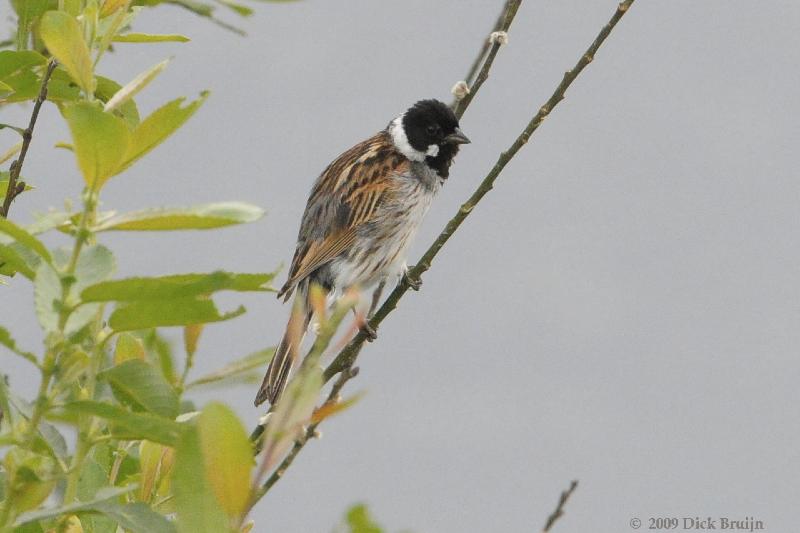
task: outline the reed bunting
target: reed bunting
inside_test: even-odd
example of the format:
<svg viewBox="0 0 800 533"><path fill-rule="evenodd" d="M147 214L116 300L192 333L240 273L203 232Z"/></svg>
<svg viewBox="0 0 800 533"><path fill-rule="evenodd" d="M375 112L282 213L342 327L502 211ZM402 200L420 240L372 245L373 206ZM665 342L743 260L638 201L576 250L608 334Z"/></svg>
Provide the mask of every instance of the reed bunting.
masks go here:
<svg viewBox="0 0 800 533"><path fill-rule="evenodd" d="M404 276L407 271L405 259L407 251L432 200L449 174L449 168L461 144L471 142L460 130L458 121L452 110L442 102L430 99L417 102L403 114L391 121L387 128L343 153L324 170L312 188L302 220L288 280L278 293L286 302L294 292L304 305L299 339L291 320L270 364L255 400L255 406L267 400L273 404L279 399L298 354L300 342L312 318L312 308L308 299L310 284L318 284L333 298L354 286L363 290L376 285L368 318L373 314L387 280L395 276ZM366 332L374 339L375 333L365 323Z"/></svg>

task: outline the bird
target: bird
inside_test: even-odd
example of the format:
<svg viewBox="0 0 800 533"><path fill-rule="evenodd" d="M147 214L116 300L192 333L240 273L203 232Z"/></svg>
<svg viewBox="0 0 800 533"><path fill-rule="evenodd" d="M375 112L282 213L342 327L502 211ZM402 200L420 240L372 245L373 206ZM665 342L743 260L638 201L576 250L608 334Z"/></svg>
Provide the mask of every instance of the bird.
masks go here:
<svg viewBox="0 0 800 533"><path fill-rule="evenodd" d="M302 340L311 323L313 312L309 300L309 288L314 284L321 286L329 300L351 289L364 290L375 286L367 319L374 313L387 281L393 278L404 279L413 288L418 288L419 280L409 280L406 253L429 207L449 175L450 167L461 145L472 142L461 130L456 116L450 107L437 99L425 99L416 102L403 113L390 121L387 127L341 154L328 165L313 185L302 218L295 251L286 282L277 294L287 302L294 294L303 308L298 319L293 312L254 401L257 406L268 400L274 406L285 388ZM362 326L371 341L375 333L366 321Z"/></svg>

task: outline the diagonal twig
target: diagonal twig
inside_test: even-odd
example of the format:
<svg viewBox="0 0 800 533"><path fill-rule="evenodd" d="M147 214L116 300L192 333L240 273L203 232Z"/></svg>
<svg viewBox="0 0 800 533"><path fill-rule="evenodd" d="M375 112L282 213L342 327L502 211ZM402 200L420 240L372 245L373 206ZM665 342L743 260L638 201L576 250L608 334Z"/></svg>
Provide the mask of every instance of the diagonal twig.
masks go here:
<svg viewBox="0 0 800 533"><path fill-rule="evenodd" d="M409 271L408 278L417 279L429 269L433 260L444 245L482 199L493 187L495 181L505 167L523 146L560 101L564 99L566 90L584 69L594 58L596 52L635 0L626 0L619 4L613 16L601 31L573 68L565 73L562 80L548 100L542 105L523 131L506 151L502 152L494 166L466 202L465 202L424 254L415 267ZM325 371L325 378L330 379L337 373L351 366L368 336L362 331L358 333L347 347L341 351ZM405 281L396 287L370 321L370 325L374 330L395 309L399 301L411 286Z"/></svg>
<svg viewBox="0 0 800 533"><path fill-rule="evenodd" d="M8 185L2 207L0 209L0 216L7 218L12 201L24 190L24 183L17 183L31 141L33 132L40 109L47 96L47 90L49 81L52 74L58 63L53 59L49 63L42 79L40 91L35 101L29 124L27 128L22 132L23 142L18 158L10 165Z"/></svg>
<svg viewBox="0 0 800 533"><path fill-rule="evenodd" d="M569 488L561 493L555 510L549 515L543 528L542 533L548 533L557 520L564 515L564 508L571 495L576 489L578 485L578 480L573 480L570 484Z"/></svg>
<svg viewBox="0 0 800 533"><path fill-rule="evenodd" d="M403 282L399 283L370 321L369 325L374 329L396 308L399 301L411 286L407 279L418 280L421 275L429 269L433 260L444 245L481 200L493 187L494 183L507 164L528 141L544 120L565 96L566 91L588 64L592 62L597 51L635 0L624 0L617 7L613 15L572 69L567 71L551 96L539 109L522 132L507 150L501 153L496 163L467 201L465 202L424 254L415 267L410 270ZM354 378L359 368L353 366L367 336L362 329L325 370L323 379L327 382L339 373L339 375L325 403L336 401L339 393L348 380ZM314 436L318 424L312 424L307 430L303 438L297 441L285 458L262 486L256 499L260 499L282 476L308 441ZM259 426L252 434L256 440L264 429Z"/></svg>

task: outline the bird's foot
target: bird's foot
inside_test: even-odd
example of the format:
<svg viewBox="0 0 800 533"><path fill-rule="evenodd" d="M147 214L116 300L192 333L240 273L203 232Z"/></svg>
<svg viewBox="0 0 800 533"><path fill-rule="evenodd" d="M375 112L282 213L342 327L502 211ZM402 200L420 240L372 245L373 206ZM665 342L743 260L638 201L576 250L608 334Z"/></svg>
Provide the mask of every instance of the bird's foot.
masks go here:
<svg viewBox="0 0 800 533"><path fill-rule="evenodd" d="M411 268L407 267L406 268L403 273L403 282L411 289L415 291L419 291L422 285L422 281L420 278L412 277L410 273Z"/></svg>
<svg viewBox="0 0 800 533"><path fill-rule="evenodd" d="M361 329L366 336L366 341L371 342L377 339L377 333L375 329L366 321L362 324Z"/></svg>

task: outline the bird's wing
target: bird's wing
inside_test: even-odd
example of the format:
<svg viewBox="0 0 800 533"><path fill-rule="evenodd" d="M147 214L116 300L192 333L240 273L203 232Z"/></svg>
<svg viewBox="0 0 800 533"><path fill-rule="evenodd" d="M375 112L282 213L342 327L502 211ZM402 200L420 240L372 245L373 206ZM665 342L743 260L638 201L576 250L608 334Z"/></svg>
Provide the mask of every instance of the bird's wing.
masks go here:
<svg viewBox="0 0 800 533"><path fill-rule="evenodd" d="M382 132L346 151L331 163L318 179L310 195L303 218L296 249L289 273L289 279L277 295L289 298L295 286L316 270L337 257L352 245L360 228L372 219L394 184L392 177L407 170L409 161L395 149L387 134Z"/></svg>

